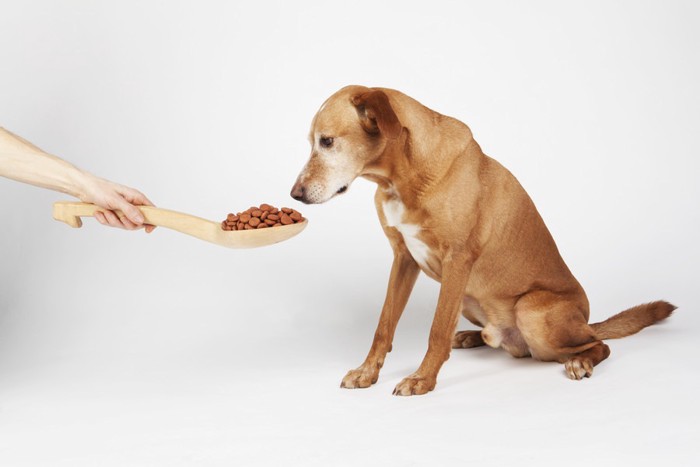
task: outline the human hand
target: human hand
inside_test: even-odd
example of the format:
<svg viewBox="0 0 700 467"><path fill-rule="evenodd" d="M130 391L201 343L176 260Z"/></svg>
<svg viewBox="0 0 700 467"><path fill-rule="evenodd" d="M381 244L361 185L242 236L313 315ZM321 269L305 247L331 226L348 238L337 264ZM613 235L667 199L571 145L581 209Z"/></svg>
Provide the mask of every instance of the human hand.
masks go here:
<svg viewBox="0 0 700 467"><path fill-rule="evenodd" d="M144 227L147 233L153 232L155 226L144 223L145 219L139 209L134 206L142 205L153 206L152 202L143 194L137 190L103 179L84 173L84 188L79 198L84 202L92 203L104 209L104 211L96 211L94 216L98 222L104 225L129 230L135 230ZM114 210L119 210L124 214L118 215Z"/></svg>

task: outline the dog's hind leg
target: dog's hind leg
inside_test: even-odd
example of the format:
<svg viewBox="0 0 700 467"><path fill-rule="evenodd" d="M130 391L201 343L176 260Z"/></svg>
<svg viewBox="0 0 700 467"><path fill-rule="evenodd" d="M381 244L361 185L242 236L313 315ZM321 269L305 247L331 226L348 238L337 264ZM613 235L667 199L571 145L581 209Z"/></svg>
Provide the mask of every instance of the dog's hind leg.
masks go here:
<svg viewBox="0 0 700 467"><path fill-rule="evenodd" d="M516 308L517 325L523 336L534 358L545 361L557 361L564 364L566 373L569 378L576 380L591 376L594 367L610 355L609 347L598 338L587 322L588 318L587 301L584 296L560 297L548 292L538 292L520 300Z"/></svg>
<svg viewBox="0 0 700 467"><path fill-rule="evenodd" d="M600 340L595 345L587 350L571 356L564 362L565 370L567 375L570 379L579 380L585 377L589 377L592 375L593 367L607 358L610 354L610 348Z"/></svg>

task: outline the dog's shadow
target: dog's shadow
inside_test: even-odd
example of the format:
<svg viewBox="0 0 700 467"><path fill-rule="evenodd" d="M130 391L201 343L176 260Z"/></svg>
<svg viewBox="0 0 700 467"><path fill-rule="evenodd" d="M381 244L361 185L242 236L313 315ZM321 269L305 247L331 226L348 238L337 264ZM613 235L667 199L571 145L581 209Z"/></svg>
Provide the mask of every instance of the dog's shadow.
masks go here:
<svg viewBox="0 0 700 467"><path fill-rule="evenodd" d="M445 388L471 384L475 381L486 379L512 371L518 371L523 369L534 370L545 366L551 368L553 362L541 362L528 357L522 358L514 358L505 351L486 347L469 349L453 349L450 358L444 365L457 365L460 369L457 373L448 376L438 375L438 384L440 388ZM397 382L414 372L417 367L403 367L382 373L381 379L387 384L391 381ZM474 365L474 361L478 361L479 365Z"/></svg>

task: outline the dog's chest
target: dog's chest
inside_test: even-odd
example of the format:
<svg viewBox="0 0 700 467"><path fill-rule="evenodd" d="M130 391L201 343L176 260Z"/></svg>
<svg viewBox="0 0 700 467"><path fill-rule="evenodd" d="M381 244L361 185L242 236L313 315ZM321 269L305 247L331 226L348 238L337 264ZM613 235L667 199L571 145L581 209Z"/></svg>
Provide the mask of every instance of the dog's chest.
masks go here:
<svg viewBox="0 0 700 467"><path fill-rule="evenodd" d="M396 228L398 232L402 235L405 245L414 259L423 270L431 270L428 264L431 254L431 250L427 244L418 238L421 228L418 224L404 223L405 205L398 199L391 199L382 203L382 206L387 226Z"/></svg>

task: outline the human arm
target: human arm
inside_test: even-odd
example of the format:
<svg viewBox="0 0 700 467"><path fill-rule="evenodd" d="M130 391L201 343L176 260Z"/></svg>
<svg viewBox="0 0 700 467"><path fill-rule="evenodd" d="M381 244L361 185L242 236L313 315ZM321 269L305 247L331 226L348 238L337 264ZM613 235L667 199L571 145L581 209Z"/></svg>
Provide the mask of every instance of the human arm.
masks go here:
<svg viewBox="0 0 700 467"><path fill-rule="evenodd" d="M0 127L0 175L14 180L65 193L78 198L82 201L98 205L106 210L96 212L95 217L101 224L131 230L143 227L144 217L135 205L152 205L149 199L139 191L92 175L57 157L47 153L24 139ZM120 218L114 211L121 210L125 217ZM146 225L146 231L150 232L155 227Z"/></svg>

